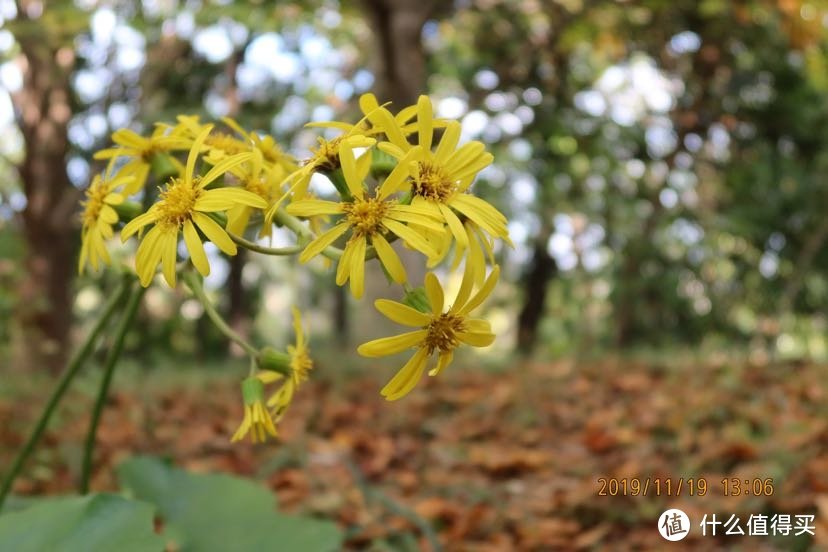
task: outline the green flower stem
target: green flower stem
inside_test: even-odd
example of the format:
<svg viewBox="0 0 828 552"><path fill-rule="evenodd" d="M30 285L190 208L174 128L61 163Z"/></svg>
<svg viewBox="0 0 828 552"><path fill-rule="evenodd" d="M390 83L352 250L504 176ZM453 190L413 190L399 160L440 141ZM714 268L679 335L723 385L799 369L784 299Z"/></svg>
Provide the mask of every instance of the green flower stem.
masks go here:
<svg viewBox="0 0 828 552"><path fill-rule="evenodd" d="M251 359L258 359L259 351L255 348L240 335L230 327L217 311L211 301L207 297L202 285L201 277L191 270L185 270L182 274L183 279L203 306L207 315L219 330L227 337L239 345L250 355Z"/></svg>
<svg viewBox="0 0 828 552"><path fill-rule="evenodd" d="M309 242L315 238L313 233L300 219L288 214L284 209L280 208L276 211L274 218L277 223L281 224L293 231L300 239ZM337 260L342 257L343 251L330 245L321 253L325 256L333 260Z"/></svg>
<svg viewBox="0 0 828 552"><path fill-rule="evenodd" d="M54 411L70 384L89 355L99 335L116 309L121 303L127 291L127 283L122 281L105 305L101 315L84 341L71 359L57 386L50 397L35 427L25 443L18 453L11 467L5 476L0 487L0 509L11 489L13 483L44 431Z"/></svg>
<svg viewBox="0 0 828 552"><path fill-rule="evenodd" d="M227 232L232 241L238 245L256 253L275 256L286 256L295 254L301 252L304 246L299 245L280 248L274 248L263 246L251 241L245 239L230 232Z"/></svg>
<svg viewBox="0 0 828 552"><path fill-rule="evenodd" d="M126 334L131 326L137 312L142 298L147 288L140 286L136 282L132 287L125 309L110 349L106 357L104 367L104 373L92 414L85 444L79 492L83 494L88 494L96 436L100 419L109 390L115 367L123 349Z"/></svg>

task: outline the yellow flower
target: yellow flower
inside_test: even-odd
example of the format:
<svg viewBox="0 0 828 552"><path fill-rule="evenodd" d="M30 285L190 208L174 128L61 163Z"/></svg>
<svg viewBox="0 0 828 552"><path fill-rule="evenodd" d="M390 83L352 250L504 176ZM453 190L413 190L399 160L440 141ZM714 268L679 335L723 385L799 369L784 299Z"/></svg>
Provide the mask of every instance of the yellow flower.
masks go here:
<svg viewBox="0 0 828 552"><path fill-rule="evenodd" d="M288 206L288 213L300 216L329 215L340 214L344 215L340 222L308 244L298 259L304 263L319 254L350 229L351 234L338 265L336 281L339 286L350 280L353 297L360 298L364 291L364 267L366 250L369 243L375 248L380 261L395 282L404 283L407 279L405 270L398 256L385 237L389 233L401 238L415 249L430 257L437 254L420 232L406 223L425 229L441 232L443 226L434 220L427 210L416 206L404 205L388 199L390 194L398 188L407 171L406 165L419 151L414 148L409 157L404 158L380 186L374 197L366 197L363 181L370 167L371 159L370 149L357 160L354 155L353 149L365 142L345 140L339 148L339 156L345 181L352 197L340 203L320 200L299 200Z"/></svg>
<svg viewBox="0 0 828 552"><path fill-rule="evenodd" d="M95 272L99 269L100 263L110 264L111 260L103 240L113 237L113 225L117 222L119 217L113 206L124 202L124 195L116 190L122 186L129 185L133 180L133 176L118 176L112 180L108 171L104 178L99 175L95 176L89 187L85 191L85 200L81 202L83 209L81 216L82 225L81 236L81 247L78 270L81 274L87 262Z"/></svg>
<svg viewBox="0 0 828 552"><path fill-rule="evenodd" d="M241 440L250 432L252 443L264 442L268 434L273 437L277 437L277 431L272 419L264 404L264 383L255 377L249 377L242 382L242 392L244 404L244 417L241 424L231 439L231 443Z"/></svg>
<svg viewBox="0 0 828 552"><path fill-rule="evenodd" d="M271 410L274 418L277 422L282 419L296 391L302 382L306 380L313 365L312 359L310 358L301 323L301 316L299 311L295 306L292 310L293 316L293 325L296 337L295 345L287 347L291 375L269 399L266 404Z"/></svg>
<svg viewBox="0 0 828 552"><path fill-rule="evenodd" d="M476 175L493 161L493 157L481 142L472 141L457 149L461 128L458 122L449 122L436 150L432 152L432 141L434 130L431 102L427 96L421 96L418 102L417 120L419 144L419 153L408 166L410 170L410 179L400 184L405 188L409 187L413 197L412 205L425 208L445 222L460 248L464 251L469 245L462 218L469 220L492 236L503 239L510 244L506 217L484 200L467 193ZM399 159L411 152L412 146L406 142L394 140L379 145L380 149Z"/></svg>
<svg viewBox="0 0 828 552"><path fill-rule="evenodd" d="M230 134L223 132L214 129L205 140L203 146L206 152L203 156L205 160L211 164L215 164L230 156L252 151L252 143L246 138L241 140ZM179 115L177 118L176 133L195 139L209 124L201 123L198 115Z"/></svg>
<svg viewBox="0 0 828 552"><path fill-rule="evenodd" d="M250 133L246 132L234 119L225 116L222 121L262 153L265 162L282 168L285 172L289 173L295 171L298 167L295 159L284 151L276 142L272 136L268 135L261 136L254 132Z"/></svg>
<svg viewBox="0 0 828 552"><path fill-rule="evenodd" d="M94 155L94 159L111 159L119 157L129 157L133 158L120 168L119 174L125 176L133 176L134 180L124 189L124 194L128 196L134 194L142 188L146 182L151 167L152 157L157 153L178 150L185 150L189 148L192 141L179 135L168 133L169 126L158 124L150 137L143 137L129 129L119 129L112 134L112 141L120 147L109 148L99 151Z"/></svg>
<svg viewBox="0 0 828 552"><path fill-rule="evenodd" d="M204 189L207 185L232 168L250 159L252 153L243 153L228 158L212 167L203 177L194 175L195 165L202 145L212 127L208 126L203 129L194 142L188 156L185 172L183 178L173 178L161 192L159 201L146 212L129 222L120 233L123 242L144 226L154 223L153 227L144 236L136 253L136 271L143 286L148 286L154 276L157 265L161 263L164 276L170 286L175 287L178 234L183 231L184 240L194 266L204 277L211 271L197 228L221 250L229 255L236 255L237 248L224 229L205 213L225 211L239 204L260 208L266 207L266 202L260 197L250 192L236 188Z"/></svg>
<svg viewBox="0 0 828 552"><path fill-rule="evenodd" d="M499 274L499 267L495 266L491 273L477 293L471 296L474 277L471 267L466 268L461 286L452 306L444 313L444 292L434 273L426 274L425 289L431 313L424 313L399 302L382 299L376 301L375 306L384 315L395 322L420 329L395 336L374 340L361 345L358 349L359 354L369 357L378 357L392 355L416 346L418 350L380 392L389 400L396 400L410 392L421 377L432 354L438 352L437 366L428 373L432 376L436 375L452 362L454 350L462 344L485 348L494 341L495 337L488 322L484 320L471 318L467 316L486 299L496 284Z"/></svg>
<svg viewBox="0 0 828 552"><path fill-rule="evenodd" d="M269 165L264 163L263 155L260 150L254 148L252 159L246 163L233 168L229 171L238 178L244 189L259 196L267 203L266 207L271 205L278 200L284 197L284 193L280 190L280 185L284 181L285 171L280 165ZM226 228L229 232L241 236L247 227L249 220L255 209L248 205L239 204L228 210L228 222ZM272 224L262 224L260 235L265 236L271 234Z"/></svg>

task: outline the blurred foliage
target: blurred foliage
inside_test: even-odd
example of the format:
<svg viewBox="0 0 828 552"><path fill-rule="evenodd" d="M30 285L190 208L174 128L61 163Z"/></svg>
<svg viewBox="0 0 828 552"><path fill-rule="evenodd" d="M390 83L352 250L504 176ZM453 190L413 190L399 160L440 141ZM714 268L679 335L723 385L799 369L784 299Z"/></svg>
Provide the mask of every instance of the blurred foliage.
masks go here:
<svg viewBox="0 0 828 552"><path fill-rule="evenodd" d="M166 465L156 458L136 457L122 464L118 471L124 487L135 499L109 494L38 499L0 518L0 548L20 552L50 550L90 552L116 550L140 552L172 548L182 551L222 551L231 546L233 550L250 551L272 548L276 544L290 550L337 550L341 547L342 534L333 523L300 516L287 516L274 512L275 498L267 489L249 481L228 475L196 475ZM162 529L159 534L155 532L156 515Z"/></svg>

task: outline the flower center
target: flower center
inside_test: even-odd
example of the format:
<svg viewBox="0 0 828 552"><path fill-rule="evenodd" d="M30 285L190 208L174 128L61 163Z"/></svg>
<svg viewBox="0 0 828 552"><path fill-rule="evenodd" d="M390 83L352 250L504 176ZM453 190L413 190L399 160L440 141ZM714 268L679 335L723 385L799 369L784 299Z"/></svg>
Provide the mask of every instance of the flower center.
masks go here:
<svg viewBox="0 0 828 552"><path fill-rule="evenodd" d="M191 219L195 204L202 191L198 183L198 177L193 182L189 182L184 179L174 178L160 194L160 199L158 203L158 208L160 212L158 219L160 223L175 226L180 226L185 222Z"/></svg>
<svg viewBox="0 0 828 552"><path fill-rule="evenodd" d="M104 201L108 193L106 186L98 185L92 185L85 191L87 199L83 202L84 210L82 217L82 222L84 227L88 227L94 225L97 221L101 211L104 205Z"/></svg>
<svg viewBox="0 0 828 552"><path fill-rule="evenodd" d="M451 313L445 313L433 318L426 328L428 332L424 342L429 354L437 350L441 352L451 351L458 347L459 340L456 334L465 330L465 318Z"/></svg>
<svg viewBox="0 0 828 552"><path fill-rule="evenodd" d="M457 187L455 182L450 179L445 169L441 166L432 164L428 162L418 162L419 172L414 178L412 189L413 194L433 201L444 202L456 191Z"/></svg>
<svg viewBox="0 0 828 552"><path fill-rule="evenodd" d="M257 146L263 155L263 157L267 162L275 164L288 160L288 155L277 145L272 137L266 136L265 138L258 142Z"/></svg>
<svg viewBox="0 0 828 552"><path fill-rule="evenodd" d="M328 141L320 137L319 139L319 146L315 149L311 150L313 153L312 157L305 164L310 165L319 170L330 172L340 168L339 151L340 145L343 137L339 136L330 141Z"/></svg>
<svg viewBox="0 0 828 552"><path fill-rule="evenodd" d="M290 357L290 366L292 373L292 377L295 383L299 383L307 378L308 372L312 369L313 363L307 351L307 347L296 347L288 345L287 350Z"/></svg>
<svg viewBox="0 0 828 552"><path fill-rule="evenodd" d="M270 187L263 178L250 178L245 181L245 189L261 197L266 200L270 200Z"/></svg>
<svg viewBox="0 0 828 552"><path fill-rule="evenodd" d="M369 236L382 230L382 222L388 210L389 203L376 198L360 199L355 198L353 202L342 204L349 224L352 228L355 236L359 237L364 236Z"/></svg>
<svg viewBox="0 0 828 552"><path fill-rule="evenodd" d="M230 135L220 132L212 133L205 139L205 144L213 148L220 150L226 154L231 155L245 152L250 150L244 143Z"/></svg>

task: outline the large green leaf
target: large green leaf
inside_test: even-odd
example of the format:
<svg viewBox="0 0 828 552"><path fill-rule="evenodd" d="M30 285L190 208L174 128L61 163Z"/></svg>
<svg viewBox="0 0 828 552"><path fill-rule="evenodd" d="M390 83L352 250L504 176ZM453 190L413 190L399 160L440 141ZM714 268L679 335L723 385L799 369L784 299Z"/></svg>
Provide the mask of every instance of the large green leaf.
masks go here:
<svg viewBox="0 0 828 552"><path fill-rule="evenodd" d="M155 504L164 523L164 533L175 545L177 550L204 552L233 550L237 552L271 550L322 552L339 549L342 539L340 530L333 523L306 517L285 515L275 512L275 496L265 488L248 480L221 474L193 474L168 465L155 458L139 457L130 460L118 467L121 484L138 498Z"/></svg>
<svg viewBox="0 0 828 552"><path fill-rule="evenodd" d="M36 504L21 511L0 515L0 550L19 552L110 552L114 550L121 552L159 552L163 550L163 539L154 533L153 506L107 493L80 497L66 497L39 500Z"/></svg>

